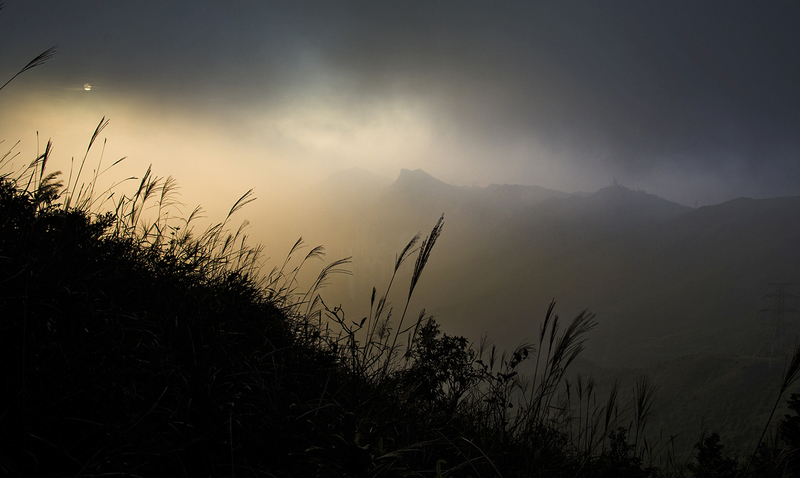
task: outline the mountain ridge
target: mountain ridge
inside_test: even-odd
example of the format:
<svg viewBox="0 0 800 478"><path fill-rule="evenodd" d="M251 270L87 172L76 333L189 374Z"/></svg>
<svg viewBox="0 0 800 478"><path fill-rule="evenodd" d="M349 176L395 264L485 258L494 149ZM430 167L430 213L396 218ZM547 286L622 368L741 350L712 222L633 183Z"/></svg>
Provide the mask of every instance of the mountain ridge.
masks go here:
<svg viewBox="0 0 800 478"><path fill-rule="evenodd" d="M572 313L587 308L600 314L604 323L588 346L595 359L611 363L630 360L658 361L702 350L698 337L730 337L714 341L714 351L743 351L742 341L760 329L746 333L736 331L739 325L750 327L771 282L795 282L800 263L785 254L787 250L800 250L800 226L787 219L800 215L800 197L764 199L740 198L716 205L691 208L643 191L613 184L586 196L519 185L492 185L482 188L458 187L439 180L422 170L402 170L395 181L360 215L343 244L360 244L354 254L349 246L339 248L346 255L354 255L355 266L376 270L377 264L388 264L409 239L445 214L445 228L431 259L434 264L426 273L418 302L438 315L458 318L454 326L458 334L476 338L489 331L508 349L525 333L526 313L555 297ZM358 279L362 286L349 288L350 299L366 304L373 279ZM357 235L363 230L374 231L369 242ZM682 331L677 336L671 328L673 323ZM652 360L642 356L652 352Z"/></svg>

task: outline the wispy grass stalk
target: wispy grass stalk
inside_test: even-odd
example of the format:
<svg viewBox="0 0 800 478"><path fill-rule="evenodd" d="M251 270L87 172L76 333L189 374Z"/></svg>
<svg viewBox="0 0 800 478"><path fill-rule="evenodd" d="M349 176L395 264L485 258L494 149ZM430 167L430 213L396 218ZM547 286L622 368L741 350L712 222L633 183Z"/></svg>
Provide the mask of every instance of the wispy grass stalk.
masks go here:
<svg viewBox="0 0 800 478"><path fill-rule="evenodd" d="M18 76L23 73L35 67L40 66L50 59L55 55L57 49L57 45L56 45L49 48L37 56L29 62L20 70L2 85L0 88L0 91Z"/></svg>
<svg viewBox="0 0 800 478"><path fill-rule="evenodd" d="M800 342L796 342L793 352L788 363L785 368L783 376L776 399L763 430L749 459L741 475L746 476L752 466L758 451L766 435L775 413L784 395L792 385L794 385L800 377Z"/></svg>

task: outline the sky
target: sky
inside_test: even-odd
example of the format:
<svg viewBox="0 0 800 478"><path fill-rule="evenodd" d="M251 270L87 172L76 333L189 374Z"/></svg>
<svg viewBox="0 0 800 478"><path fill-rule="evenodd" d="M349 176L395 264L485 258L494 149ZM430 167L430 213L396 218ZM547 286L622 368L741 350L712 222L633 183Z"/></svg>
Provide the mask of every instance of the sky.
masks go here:
<svg viewBox="0 0 800 478"><path fill-rule="evenodd" d="M52 137L63 170L71 157L82 158L91 133L103 117L110 118L103 161L127 157L117 174L140 174L151 162L157 174L177 177L189 202L223 210L250 187L263 204L291 215L305 188L335 171L357 167L394 179L402 168L421 169L448 183L465 186L510 183L546 186L564 191L594 191L616 181L688 205L715 204L741 196L764 197L800 194L800 4L793 2L683 1L607 1L477 2L471 1L333 2L206 1L6 0L0 14L0 76L3 82L43 50L58 44L57 55L43 65L26 72L0 92L0 138L8 148L18 140L19 162L34 157L37 145Z"/></svg>

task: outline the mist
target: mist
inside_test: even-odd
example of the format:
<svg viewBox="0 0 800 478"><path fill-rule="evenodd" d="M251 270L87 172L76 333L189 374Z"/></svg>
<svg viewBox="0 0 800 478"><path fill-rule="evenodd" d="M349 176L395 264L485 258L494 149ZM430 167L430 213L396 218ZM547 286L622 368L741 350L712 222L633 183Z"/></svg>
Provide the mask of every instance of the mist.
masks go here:
<svg viewBox="0 0 800 478"><path fill-rule="evenodd" d="M2 12L2 44L19 46L7 51L4 69L9 72L48 46L60 44L59 55L43 70L30 75L3 98L5 118L18 126L42 100L53 117L70 118L89 131L102 115L113 119L115 144L129 144L125 137L145 138L160 147L124 153L145 164L214 136L219 154L193 154L195 164L260 178L279 175L319 179L337 170L358 167L395 178L401 168L422 169L455 185L518 183L572 191L594 191L615 179L685 205L712 204L742 196L765 197L796 194L799 171L795 160L798 101L792 82L800 67L791 52L798 42L795 8L777 3L755 7L708 4L641 5L622 2L604 7L576 2L535 6L516 4L490 8L474 3L454 10L443 3L377 7L353 2L337 7L320 2L297 6L249 3L223 10L205 3L191 9L157 3L123 6L97 2L10 2ZM7 132L6 141L30 138L30 127ZM62 133L42 121L34 127L48 137Z"/></svg>
<svg viewBox="0 0 800 478"><path fill-rule="evenodd" d="M788 345L776 342L769 300L775 284L796 283L800 234L795 219L800 212L800 96L797 91L800 6L776 2L751 5L713 2L505 3L394 2L305 2L301 5L250 1L228 6L206 2L7 1L0 12L0 77L10 77L45 48L58 44L56 57L17 78L0 93L0 145L17 155L7 168L26 167L51 139L55 147L48 169L67 177L82 166L88 173L126 158L101 176L109 195L133 190L146 169L177 179L182 205L170 214L186 215L200 204L208 223L220 222L243 193L253 188L257 200L234 217L236 224L246 220L251 242L264 244L264 271L280 266L295 241L326 247L325 261L310 261L301 277L307 284L328 261L349 257L351 275L337 275L323 291L326 302L356 320L369 314L372 290L388 287L397 255L418 232L423 238L443 214L445 225L409 309L435 315L446 330L478 344L484 336L505 351L533 338L552 299L563 317L595 312L599 324L577 365L583 372L618 377L646 370L668 376L705 353L720 357L721 370L750 359L771 364ZM87 155L88 140L103 117L111 121ZM785 337L800 331L788 318ZM404 282L411 272L405 267L397 280Z"/></svg>

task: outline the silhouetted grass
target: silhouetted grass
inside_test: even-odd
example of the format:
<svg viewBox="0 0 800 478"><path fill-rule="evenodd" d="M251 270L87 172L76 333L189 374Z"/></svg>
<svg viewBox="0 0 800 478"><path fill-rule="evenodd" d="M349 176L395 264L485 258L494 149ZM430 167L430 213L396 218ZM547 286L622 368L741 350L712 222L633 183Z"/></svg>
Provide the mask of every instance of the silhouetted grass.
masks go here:
<svg viewBox="0 0 800 478"><path fill-rule="evenodd" d="M54 56L58 46L54 46L49 48L37 56L29 62L20 70L2 85L0 88L0 91L18 76L23 73L35 67L40 66L50 59ZM0 8L1 10L4 4L0 3Z"/></svg>
<svg viewBox="0 0 800 478"><path fill-rule="evenodd" d="M225 220L196 235L191 222L200 215L197 208L186 220L173 216L175 180L156 177L148 170L130 196L107 190L101 198L95 192L99 168L86 184L80 182L86 157L64 186L45 170L52 149L51 144L25 169L0 175L0 253L3 321L4 381L2 414L4 443L15 444L0 457L0 466L10 473L75 476L123 471L135 475L227 474L237 470L292 469L290 454L305 448L309 425L285 412L304 403L298 396L316 395L327 370L335 370L335 356L307 346L299 339L289 305L296 305L281 270L261 278L260 247L249 247L243 226L229 233L228 220L253 197L249 191L234 204ZM102 120L91 139L90 148L107 122ZM105 200L112 205L105 213L94 208Z"/></svg>
<svg viewBox="0 0 800 478"><path fill-rule="evenodd" d="M46 168L53 150L51 142L25 169L5 172L13 152L0 157L0 346L3 350L0 413L0 471L10 476L314 476L547 477L746 476L789 476L796 470L797 420L786 417L775 440L759 446L746 467L724 456L718 436L701 437L695 462L687 464L662 451L670 445L647 442L645 428L653 409L655 387L647 377L639 378L627 403L617 383L607 396L598 397L594 378L572 377L566 372L595 326L594 315L584 312L570 321L561 321L551 302L533 342L505 354L483 340L476 348L464 338L447 335L424 311L406 323L409 304L445 222L442 217L425 239L415 236L396 258L393 274L382 295L374 287L367 314L357 321L346 318L344 310L327 307L319 293L334 274L347 273L348 258L330 262L307 288L298 283L298 274L309 260L323 257L321 246L302 254L302 238L292 247L283 264L262 275L261 247L249 245L245 223L229 231L231 218L253 199L252 189L241 196L221 222L196 232L200 208L181 216L175 179L155 176L150 167L127 194L119 183L100 192L103 156L87 181L82 180L88 156L107 123L103 118L91 138L86 154L64 183ZM399 317L393 316L392 298L399 269L417 254ZM792 360L780 389L779 401L796 378L799 360Z"/></svg>

